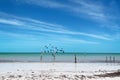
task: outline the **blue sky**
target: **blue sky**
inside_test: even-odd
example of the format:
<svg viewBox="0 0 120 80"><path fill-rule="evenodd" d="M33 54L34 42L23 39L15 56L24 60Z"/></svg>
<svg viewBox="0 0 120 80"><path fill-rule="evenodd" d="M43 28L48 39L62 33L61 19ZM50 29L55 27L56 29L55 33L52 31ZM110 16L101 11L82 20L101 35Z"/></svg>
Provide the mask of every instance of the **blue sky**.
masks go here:
<svg viewBox="0 0 120 80"><path fill-rule="evenodd" d="M42 49L44 45L48 45L51 44L58 47L62 48L67 52L120 52L120 18L119 14L120 14L120 4L119 0L0 0L0 52L40 52Z"/></svg>

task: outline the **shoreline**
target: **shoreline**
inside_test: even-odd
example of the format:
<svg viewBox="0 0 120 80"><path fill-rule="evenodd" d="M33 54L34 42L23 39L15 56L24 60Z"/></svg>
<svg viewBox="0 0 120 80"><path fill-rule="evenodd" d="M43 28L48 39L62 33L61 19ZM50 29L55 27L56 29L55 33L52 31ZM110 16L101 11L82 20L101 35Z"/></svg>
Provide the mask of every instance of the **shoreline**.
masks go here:
<svg viewBox="0 0 120 80"><path fill-rule="evenodd" d="M73 61L0 61L0 63L72 63L77 64L82 63L98 63L111 64L120 64L120 61L113 62L99 61L78 61L80 62L77 61L76 63Z"/></svg>

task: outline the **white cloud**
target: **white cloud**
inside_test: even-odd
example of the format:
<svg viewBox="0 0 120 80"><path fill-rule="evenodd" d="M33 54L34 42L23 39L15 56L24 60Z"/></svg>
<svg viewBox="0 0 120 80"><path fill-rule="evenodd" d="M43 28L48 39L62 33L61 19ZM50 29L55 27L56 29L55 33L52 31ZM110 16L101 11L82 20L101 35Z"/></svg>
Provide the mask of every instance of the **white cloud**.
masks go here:
<svg viewBox="0 0 120 80"><path fill-rule="evenodd" d="M98 42L90 41L80 39L70 38L65 38L61 39L63 40L70 43L77 43L80 44L78 43L90 44L100 44Z"/></svg>
<svg viewBox="0 0 120 80"><path fill-rule="evenodd" d="M30 4L34 4L40 6L48 7L53 8L63 8L67 6L63 4L61 4L59 3L54 1L48 0L25 0L26 2Z"/></svg>
<svg viewBox="0 0 120 80"><path fill-rule="evenodd" d="M19 26L23 24L22 23L16 20L12 20L0 19L0 23L8 24L15 25Z"/></svg>
<svg viewBox="0 0 120 80"><path fill-rule="evenodd" d="M40 31L44 32L55 33L69 35L85 36L87 37L99 39L106 40L111 40L111 38L104 36L90 33L80 32L72 31L67 29L66 30L64 26L56 24L53 24L41 21L28 18L24 18L15 16L7 15L4 14L5 19L0 19L0 23L2 23L14 25L19 26L16 28L19 28L27 30L32 30L42 32ZM9 19L7 19L7 16L9 16ZM11 20L10 18L11 16Z"/></svg>
<svg viewBox="0 0 120 80"><path fill-rule="evenodd" d="M103 10L104 10L104 7L102 5L98 4L95 3L91 1L92 2L85 0L73 0L75 1L71 0L73 2L81 6L77 6L79 10L77 11L80 13L86 14L87 15L91 18L95 19L104 20L106 19L106 16ZM73 10L75 10L74 8Z"/></svg>
<svg viewBox="0 0 120 80"><path fill-rule="evenodd" d="M64 43L74 44L72 43L77 44L82 44L80 43L85 44L101 44L99 42L87 40L82 39L78 38L76 38L66 35L57 35L53 34L55 35L51 34L53 35L49 34L48 35L49 37L55 40L61 42L62 43L66 42ZM58 40L56 40L56 39L57 39Z"/></svg>
<svg viewBox="0 0 120 80"><path fill-rule="evenodd" d="M82 44L80 43L85 44L100 44L97 42L89 41L81 39L72 38L68 36L61 35L60 34L58 38L58 35L55 35L51 34L53 35L47 34L46 33L47 36L46 37L50 36L49 37L49 41L59 42L63 41L65 41L61 43L75 43ZM32 41L30 40L35 41L40 41L39 36L32 35L28 34L23 34L11 32L8 32L0 30L0 35L3 35L15 37L16 40L16 38L20 40L23 40ZM44 37L40 36L40 38L44 38L45 36ZM56 37L57 37L57 38L56 39ZM1 37L1 39L2 39L2 38ZM4 39L4 38L3 37L3 39ZM5 37L5 39L6 39L6 38Z"/></svg>
<svg viewBox="0 0 120 80"><path fill-rule="evenodd" d="M37 40L37 39L34 35L26 34L17 33L5 31L0 30L0 35L12 36L12 37L20 39L29 40ZM2 38L1 37L1 39L2 39Z"/></svg>

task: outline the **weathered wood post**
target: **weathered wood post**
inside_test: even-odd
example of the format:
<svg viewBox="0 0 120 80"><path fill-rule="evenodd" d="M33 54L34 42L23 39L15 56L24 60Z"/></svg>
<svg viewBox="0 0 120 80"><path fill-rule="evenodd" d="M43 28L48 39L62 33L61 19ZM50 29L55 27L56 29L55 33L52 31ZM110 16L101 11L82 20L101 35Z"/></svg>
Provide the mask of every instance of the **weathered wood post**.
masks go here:
<svg viewBox="0 0 120 80"><path fill-rule="evenodd" d="M40 57L41 63L42 61L42 54Z"/></svg>
<svg viewBox="0 0 120 80"><path fill-rule="evenodd" d="M108 63L108 57L106 55L106 63Z"/></svg>
<svg viewBox="0 0 120 80"><path fill-rule="evenodd" d="M42 63L42 52L41 50L40 56L40 60Z"/></svg>
<svg viewBox="0 0 120 80"><path fill-rule="evenodd" d="M77 59L76 54L74 55L75 59L75 63L77 63Z"/></svg>
<svg viewBox="0 0 120 80"><path fill-rule="evenodd" d="M111 61L111 55L110 57L110 63Z"/></svg>
<svg viewBox="0 0 120 80"><path fill-rule="evenodd" d="M55 55L56 54L52 53L53 59L55 62Z"/></svg>
<svg viewBox="0 0 120 80"><path fill-rule="evenodd" d="M115 63L115 55L113 58L113 63Z"/></svg>

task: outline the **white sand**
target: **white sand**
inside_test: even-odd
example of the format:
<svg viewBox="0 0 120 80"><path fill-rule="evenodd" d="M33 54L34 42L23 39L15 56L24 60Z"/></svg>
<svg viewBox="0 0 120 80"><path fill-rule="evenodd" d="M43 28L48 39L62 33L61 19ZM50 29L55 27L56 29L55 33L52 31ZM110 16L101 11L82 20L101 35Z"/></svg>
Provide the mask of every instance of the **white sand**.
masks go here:
<svg viewBox="0 0 120 80"><path fill-rule="evenodd" d="M119 70L120 69L120 65L116 63L116 64L97 63L76 63L78 64L70 63L0 63L0 80L120 80L120 76L114 77L103 77L93 76L96 75L108 73L115 72ZM91 77L93 78L90 78Z"/></svg>

